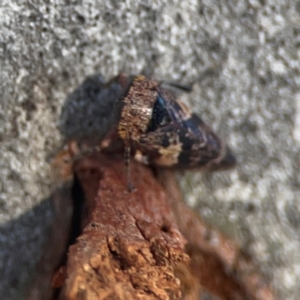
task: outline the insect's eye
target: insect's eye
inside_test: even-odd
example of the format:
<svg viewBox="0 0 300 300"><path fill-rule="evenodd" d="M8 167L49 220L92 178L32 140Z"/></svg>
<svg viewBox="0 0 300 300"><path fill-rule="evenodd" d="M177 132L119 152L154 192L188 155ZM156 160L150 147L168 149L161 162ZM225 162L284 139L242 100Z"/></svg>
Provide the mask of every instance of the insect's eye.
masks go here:
<svg viewBox="0 0 300 300"><path fill-rule="evenodd" d="M168 113L166 107L164 99L159 95L158 96L153 108L152 117L149 124L148 128L148 132L154 131L155 130L159 127L166 125L171 121Z"/></svg>

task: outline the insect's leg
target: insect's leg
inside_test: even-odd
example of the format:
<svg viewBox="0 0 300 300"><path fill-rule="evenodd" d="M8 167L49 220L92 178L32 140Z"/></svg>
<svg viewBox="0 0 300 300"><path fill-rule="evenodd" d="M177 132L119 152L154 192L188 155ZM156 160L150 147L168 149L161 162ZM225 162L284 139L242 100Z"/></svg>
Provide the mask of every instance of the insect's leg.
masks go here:
<svg viewBox="0 0 300 300"><path fill-rule="evenodd" d="M131 146L130 148L129 136L128 131L126 131L127 139L126 137L125 143L125 147L124 156L126 172L127 184L127 188L129 192L131 192L135 190L134 186L132 184L131 179L130 164Z"/></svg>

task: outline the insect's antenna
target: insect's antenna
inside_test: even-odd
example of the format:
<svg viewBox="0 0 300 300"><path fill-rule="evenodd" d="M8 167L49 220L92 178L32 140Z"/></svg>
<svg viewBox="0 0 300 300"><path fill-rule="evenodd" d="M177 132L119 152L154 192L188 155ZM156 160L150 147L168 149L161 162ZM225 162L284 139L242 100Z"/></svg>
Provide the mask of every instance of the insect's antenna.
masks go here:
<svg viewBox="0 0 300 300"><path fill-rule="evenodd" d="M126 172L127 182L127 188L129 192L132 192L134 189L134 187L131 182L130 162L131 149L129 139L129 134L127 128L126 130L126 134L125 147L124 156Z"/></svg>
<svg viewBox="0 0 300 300"><path fill-rule="evenodd" d="M193 84L183 84L175 82L171 82L165 81L163 83L162 81L162 86L172 88L180 91L181 92L187 93L191 93L193 88Z"/></svg>

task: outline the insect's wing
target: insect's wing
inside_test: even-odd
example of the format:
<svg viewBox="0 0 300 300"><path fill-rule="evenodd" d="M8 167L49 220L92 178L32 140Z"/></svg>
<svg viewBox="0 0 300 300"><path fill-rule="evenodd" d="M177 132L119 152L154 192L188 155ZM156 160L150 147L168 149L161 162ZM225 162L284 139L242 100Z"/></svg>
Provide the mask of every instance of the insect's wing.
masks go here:
<svg viewBox="0 0 300 300"><path fill-rule="evenodd" d="M160 128L152 132L142 135L139 141L139 147L142 153L147 153L147 158L150 163L159 166L175 168L190 169L201 169L209 171L219 170L231 168L235 165L236 161L231 151L221 139L195 114L191 114L190 118L176 122Z"/></svg>
<svg viewBox="0 0 300 300"><path fill-rule="evenodd" d="M180 134L180 140L183 146L182 151L179 157L179 167L188 168L201 168L210 171L232 168L236 163L235 157L230 149L223 140L216 135L209 126L200 119L197 115L192 113L190 118L186 119L181 122L182 128Z"/></svg>

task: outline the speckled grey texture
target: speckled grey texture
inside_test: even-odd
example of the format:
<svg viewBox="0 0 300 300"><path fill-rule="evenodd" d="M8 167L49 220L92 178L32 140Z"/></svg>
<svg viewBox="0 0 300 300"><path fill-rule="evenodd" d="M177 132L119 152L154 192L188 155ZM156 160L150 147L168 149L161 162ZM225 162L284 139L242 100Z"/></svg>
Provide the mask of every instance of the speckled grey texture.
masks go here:
<svg viewBox="0 0 300 300"><path fill-rule="evenodd" d="M237 169L229 173L210 175L188 174L182 181L187 201L198 208L202 216L211 223L218 225L235 238L255 256L263 271L270 275L279 299L299 300L300 290L300 171L300 70L300 1L261 1L257 0L199 1L88 1L1 1L0 8L0 84L1 88L0 125L1 154L0 165L0 265L1 274L0 293L5 299L21 299L21 292L31 274L51 213L50 205L40 204L50 193L52 182L46 158L60 143L61 137L59 130L61 108L67 96L86 76L100 72L108 79L120 71L137 74L149 68L155 78L195 84L193 94L183 97L204 120L226 139L235 151L239 161Z"/></svg>

